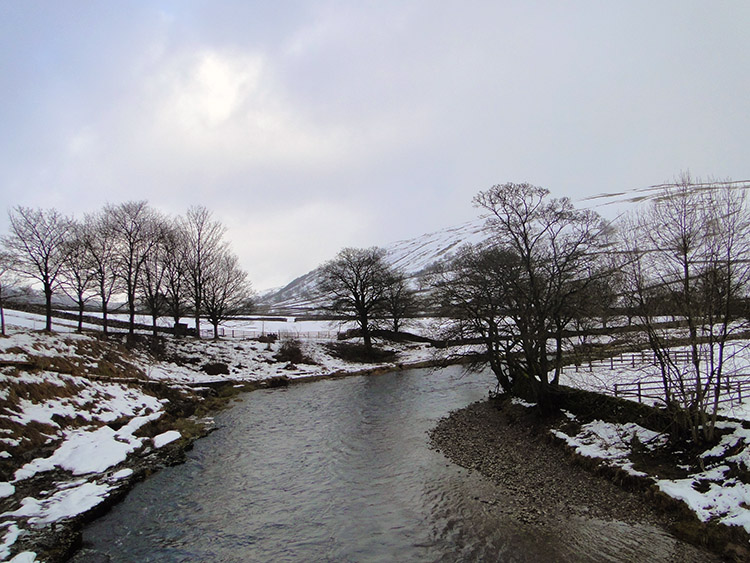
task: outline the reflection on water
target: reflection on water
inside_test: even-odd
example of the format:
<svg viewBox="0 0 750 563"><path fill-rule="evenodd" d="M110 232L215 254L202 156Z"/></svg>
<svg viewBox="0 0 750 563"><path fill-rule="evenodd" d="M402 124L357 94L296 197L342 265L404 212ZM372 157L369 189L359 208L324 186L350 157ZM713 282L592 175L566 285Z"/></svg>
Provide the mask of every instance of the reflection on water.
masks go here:
<svg viewBox="0 0 750 563"><path fill-rule="evenodd" d="M83 536L87 548L75 560L150 561L571 561L673 560L674 541L659 530L622 523L580 519L545 524L543 528L522 524L503 512L503 492L480 476L450 464L442 455L427 448L427 432L445 413L485 397L493 382L491 375L462 377L460 367L437 370L413 370L377 376L347 378L254 392L217 418L220 429L197 443L185 464L164 470L133 489L126 501L87 528Z"/></svg>

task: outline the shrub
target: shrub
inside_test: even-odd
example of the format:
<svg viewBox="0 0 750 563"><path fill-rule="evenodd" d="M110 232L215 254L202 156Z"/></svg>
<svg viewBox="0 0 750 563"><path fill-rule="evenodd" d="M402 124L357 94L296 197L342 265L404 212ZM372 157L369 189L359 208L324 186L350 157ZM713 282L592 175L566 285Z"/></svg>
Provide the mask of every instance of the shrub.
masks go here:
<svg viewBox="0 0 750 563"><path fill-rule="evenodd" d="M314 364L315 362L304 354L300 341L296 339L289 339L282 342L278 352L274 355L274 359L280 362L289 362L293 364L303 363L304 364Z"/></svg>
<svg viewBox="0 0 750 563"><path fill-rule="evenodd" d="M226 363L218 362L212 362L204 365L201 369L209 375L229 375L229 368Z"/></svg>

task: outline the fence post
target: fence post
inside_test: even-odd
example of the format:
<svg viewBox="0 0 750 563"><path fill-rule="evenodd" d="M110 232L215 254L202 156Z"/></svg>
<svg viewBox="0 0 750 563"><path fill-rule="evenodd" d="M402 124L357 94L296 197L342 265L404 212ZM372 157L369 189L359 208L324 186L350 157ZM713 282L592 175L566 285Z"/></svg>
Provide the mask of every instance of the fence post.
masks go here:
<svg viewBox="0 0 750 563"><path fill-rule="evenodd" d="M637 384L638 394L638 399L639 403L642 402L641 399L641 384L640 380Z"/></svg>
<svg viewBox="0 0 750 563"><path fill-rule="evenodd" d="M742 384L740 383L738 383L738 400L741 404L742 400Z"/></svg>
<svg viewBox="0 0 750 563"><path fill-rule="evenodd" d="M618 397L618 385L616 382L614 385L614 393L615 397Z"/></svg>
<svg viewBox="0 0 750 563"><path fill-rule="evenodd" d="M613 357L610 357L610 369L613 370L614 368L614 361Z"/></svg>

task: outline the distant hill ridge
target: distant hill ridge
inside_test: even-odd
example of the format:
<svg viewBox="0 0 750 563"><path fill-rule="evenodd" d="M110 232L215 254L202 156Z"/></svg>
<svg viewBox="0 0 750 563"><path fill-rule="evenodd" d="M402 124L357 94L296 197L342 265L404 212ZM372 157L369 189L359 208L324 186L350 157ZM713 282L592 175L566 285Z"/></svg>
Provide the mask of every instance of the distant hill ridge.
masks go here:
<svg viewBox="0 0 750 563"><path fill-rule="evenodd" d="M430 266L453 255L464 244L481 242L487 238L484 219L476 220L409 239L402 240L383 246L386 261L392 266L401 270L408 276L417 279ZM291 281L281 289L273 290L261 296L258 301L259 307L290 314L307 312L319 309L320 300L316 293L319 280L319 267Z"/></svg>

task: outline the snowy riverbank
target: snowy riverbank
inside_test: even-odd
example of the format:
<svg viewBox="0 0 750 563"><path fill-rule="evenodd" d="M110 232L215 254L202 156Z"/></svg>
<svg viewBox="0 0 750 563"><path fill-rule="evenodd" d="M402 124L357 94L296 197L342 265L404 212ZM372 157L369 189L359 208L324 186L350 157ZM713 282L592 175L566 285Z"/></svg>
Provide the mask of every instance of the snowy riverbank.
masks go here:
<svg viewBox="0 0 750 563"><path fill-rule="evenodd" d="M0 560L27 561L61 561L77 541L80 526L115 503L137 482L164 465L179 462L194 439L211 431L211 414L236 393L264 386L358 373L373 373L435 362L435 349L424 343L390 343L383 347L391 351L380 362L360 363L343 360L334 343L315 340L238 339L206 340L166 337L154 341L144 334L129 343L122 336L103 340L95 334L46 334L16 327L7 338L0 338ZM750 535L750 424L746 423L749 400L730 402L723 413L732 418L717 425L722 433L720 444L704 451L666 451L664 436L634 422L577 416L571 413L544 433L587 460L596 471L608 470L620 481L639 482L642 489L684 505L697 521ZM613 361L595 362L582 369L567 367L563 379L570 386L611 395L614 383L648 376L649 365L628 369ZM546 510L543 499L525 512ZM646 463L661 452L664 463ZM463 434L454 437L461 448ZM481 454L497 460L497 453ZM748 548L744 538L738 548Z"/></svg>
<svg viewBox="0 0 750 563"><path fill-rule="evenodd" d="M665 436L632 422L595 419L590 412L575 414L566 411L557 417L539 417L533 406L518 400L481 401L455 412L440 422L431 435L433 444L455 463L480 472L496 483L514 501L500 508L523 522L535 522L544 527L549 520L583 517L623 523L628 526L655 525L690 543L708 546L726 560L743 561L750 559L750 540L747 460L750 450L749 433L739 421L722 423L725 433L719 445L704 452L669 451ZM673 561L708 561L713 559L690 546L676 548ZM615 418L613 404L607 403L600 409Z"/></svg>
<svg viewBox="0 0 750 563"><path fill-rule="evenodd" d="M402 366L430 362L434 354L428 345L409 343L387 345L396 354L388 361L363 365L341 360L326 342L299 342L300 359L292 362L283 355L281 341L236 340L204 341L166 337L155 342L144 336L133 345L114 337L106 341L92 334L51 334L19 329L0 339L0 560L23 561L54 561L63 559L77 541L79 527L121 497L133 484L165 464L176 463L193 440L211 430L211 412L234 393L267 385L320 377L334 377L366 370L394 370Z"/></svg>

